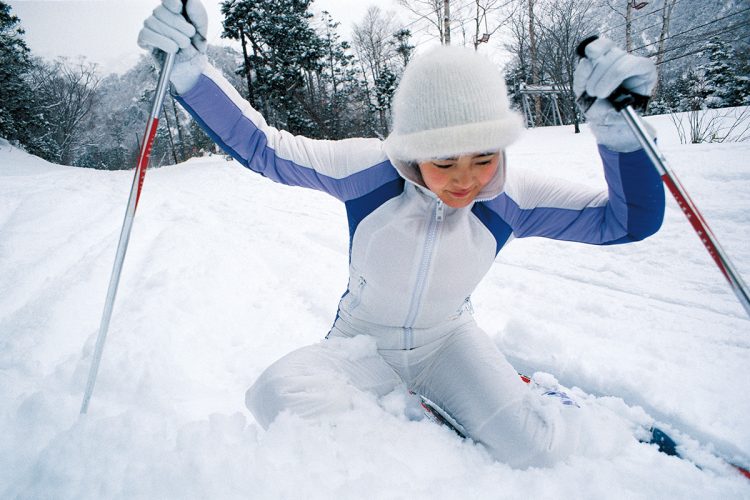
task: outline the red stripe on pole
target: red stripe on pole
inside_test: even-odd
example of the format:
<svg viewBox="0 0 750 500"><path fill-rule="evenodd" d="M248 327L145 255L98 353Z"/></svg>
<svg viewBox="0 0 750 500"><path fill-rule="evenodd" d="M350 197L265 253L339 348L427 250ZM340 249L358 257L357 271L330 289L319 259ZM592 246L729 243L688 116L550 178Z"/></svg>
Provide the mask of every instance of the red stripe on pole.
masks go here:
<svg viewBox="0 0 750 500"><path fill-rule="evenodd" d="M152 119L151 125L147 131L142 146L137 168L139 177L136 198L136 207L137 207L145 177L146 172L148 165L158 126L159 119L157 117Z"/></svg>
<svg viewBox="0 0 750 500"><path fill-rule="evenodd" d="M690 199L686 199L683 195L672 176L667 173L662 175L662 179L677 202L679 206L698 235L701 241L727 280L732 283L731 276L724 263L717 248L709 236L713 234L700 213Z"/></svg>

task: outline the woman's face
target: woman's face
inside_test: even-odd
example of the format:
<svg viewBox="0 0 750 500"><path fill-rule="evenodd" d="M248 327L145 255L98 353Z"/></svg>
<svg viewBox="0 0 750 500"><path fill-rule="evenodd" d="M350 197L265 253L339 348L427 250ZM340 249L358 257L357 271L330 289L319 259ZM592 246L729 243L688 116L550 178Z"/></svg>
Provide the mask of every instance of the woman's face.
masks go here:
<svg viewBox="0 0 750 500"><path fill-rule="evenodd" d="M433 192L447 205L454 208L462 208L467 206L475 200L481 190L490 182L497 172L502 156L499 152L489 153L469 154L447 159L437 159L419 162L418 166L427 187Z"/></svg>

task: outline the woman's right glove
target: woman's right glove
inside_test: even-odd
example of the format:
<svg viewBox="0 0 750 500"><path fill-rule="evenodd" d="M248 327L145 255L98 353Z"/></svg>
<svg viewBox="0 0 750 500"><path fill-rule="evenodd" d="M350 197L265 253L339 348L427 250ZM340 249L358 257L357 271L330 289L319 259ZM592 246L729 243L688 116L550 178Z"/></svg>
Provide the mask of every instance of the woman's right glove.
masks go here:
<svg viewBox="0 0 750 500"><path fill-rule="evenodd" d="M167 53L176 53L175 64L170 79L177 93L184 93L194 86L207 63L205 55L207 44L207 13L200 0L162 0L162 2L145 21L138 37L138 46L151 51L158 49Z"/></svg>
<svg viewBox="0 0 750 500"><path fill-rule="evenodd" d="M597 38L584 47L586 57L581 59L574 74L573 90L578 100L585 93L591 98L595 98L594 102L585 112L586 119L598 142L612 150L620 152L630 152L641 148L640 144L623 118L606 99L620 86L631 92L644 96L650 96L656 83L657 74L655 65L650 59L630 54L617 47L614 43L605 38Z"/></svg>

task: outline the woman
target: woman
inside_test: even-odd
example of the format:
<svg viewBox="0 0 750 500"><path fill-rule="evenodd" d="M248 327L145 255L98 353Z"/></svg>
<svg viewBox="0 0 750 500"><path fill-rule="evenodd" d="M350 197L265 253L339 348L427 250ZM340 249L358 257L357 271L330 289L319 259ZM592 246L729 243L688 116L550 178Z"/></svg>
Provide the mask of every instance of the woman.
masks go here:
<svg viewBox="0 0 750 500"><path fill-rule="evenodd" d="M177 53L177 63L171 78L182 104L222 148L247 167L277 182L323 190L345 203L350 233L350 279L327 340L288 354L268 368L247 392L246 404L259 423L266 428L282 410L306 417L347 410L363 392L382 396L404 386L436 403L459 422L473 439L484 444L497 459L518 467L548 464L577 450L577 411L540 396L525 385L498 349L472 318L470 296L504 245L514 238L534 236L605 245L637 241L657 231L663 218L664 196L661 180L625 124L604 99L599 99L587 114L598 143L609 190L601 192L557 180L507 173L504 151L522 132L522 119L510 109L502 76L490 61L468 49L442 47L416 58L407 66L393 101L393 130L387 139L312 140L272 128L209 64L205 56L206 14L198 0L188 0L184 20L180 0L164 0L140 31L139 45ZM576 75L576 92L605 99L620 84L647 96L655 81L654 65L647 60L627 54L601 38L590 44Z"/></svg>

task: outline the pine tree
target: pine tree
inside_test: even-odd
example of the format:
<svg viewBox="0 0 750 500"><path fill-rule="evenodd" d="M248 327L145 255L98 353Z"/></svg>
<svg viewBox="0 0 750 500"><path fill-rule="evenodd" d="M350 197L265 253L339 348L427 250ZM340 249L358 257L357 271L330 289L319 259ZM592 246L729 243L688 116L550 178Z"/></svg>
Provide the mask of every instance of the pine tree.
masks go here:
<svg viewBox="0 0 750 500"><path fill-rule="evenodd" d="M27 75L34 65L30 51L23 38L24 31L21 27L19 18L11 13L11 8L6 2L0 1L0 136L23 145L30 152L51 160L57 155L56 147L50 136L50 125L38 111L37 100L27 81Z"/></svg>
<svg viewBox="0 0 750 500"><path fill-rule="evenodd" d="M375 91L377 102L376 110L389 113L391 108L391 102L395 93L398 81L398 78L388 66L384 66L375 82Z"/></svg>
<svg viewBox="0 0 750 500"><path fill-rule="evenodd" d="M678 111L698 111L706 108L706 101L711 92L711 88L705 76L705 72L699 68L694 69L689 69L680 79L676 84L676 93L679 99Z"/></svg>
<svg viewBox="0 0 750 500"><path fill-rule="evenodd" d="M412 35L411 31L405 28L402 28L396 32L393 36L396 42L396 52L401 58L403 67L405 68L410 60L415 47L416 46L410 45L410 40Z"/></svg>
<svg viewBox="0 0 750 500"><path fill-rule="evenodd" d="M728 44L724 42L717 37L713 37L708 43L706 47L708 62L701 67L705 78L708 94L705 102L709 108L718 108L741 105L743 98L740 82L737 78L737 59L734 49Z"/></svg>
<svg viewBox="0 0 750 500"><path fill-rule="evenodd" d="M737 76L738 92L741 104L742 105L750 105L750 48L746 47L737 52Z"/></svg>
<svg viewBox="0 0 750 500"><path fill-rule="evenodd" d="M328 12L324 11L322 15L322 23L318 30L321 42L323 56L321 66L316 75L317 91L313 101L308 104L321 110L319 123L323 126L321 137L329 139L338 139L358 135L361 129L358 125L362 120L358 106L360 97L358 90L357 73L353 65L355 57L350 53L351 47L347 41L342 41L338 29L339 25Z"/></svg>
<svg viewBox="0 0 750 500"><path fill-rule="evenodd" d="M307 90L306 72L319 70L322 56L322 42L309 22L312 15L308 10L311 0L226 0L221 7L225 16L223 37L241 40L245 53L245 73L248 84L248 93L254 105L260 109L271 124L294 133L314 135L317 127L309 112L304 109L304 94Z"/></svg>
<svg viewBox="0 0 750 500"><path fill-rule="evenodd" d="M18 17L10 13L11 7L4 2L0 2L0 135L10 140L17 140L21 138L31 119L31 107L29 99L29 92L22 75L31 67L30 52L23 38L24 31L20 26L20 21Z"/></svg>

